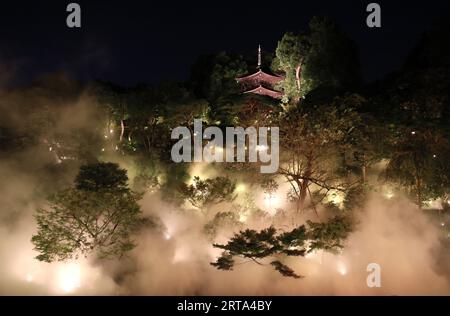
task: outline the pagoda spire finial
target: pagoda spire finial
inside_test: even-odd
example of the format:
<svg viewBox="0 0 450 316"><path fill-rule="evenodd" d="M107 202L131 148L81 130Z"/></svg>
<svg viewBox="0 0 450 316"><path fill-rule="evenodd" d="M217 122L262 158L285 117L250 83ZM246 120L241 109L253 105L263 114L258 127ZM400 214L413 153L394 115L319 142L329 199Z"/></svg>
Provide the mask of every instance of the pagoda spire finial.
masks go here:
<svg viewBox="0 0 450 316"><path fill-rule="evenodd" d="M257 69L261 69L261 45L258 45L258 62Z"/></svg>

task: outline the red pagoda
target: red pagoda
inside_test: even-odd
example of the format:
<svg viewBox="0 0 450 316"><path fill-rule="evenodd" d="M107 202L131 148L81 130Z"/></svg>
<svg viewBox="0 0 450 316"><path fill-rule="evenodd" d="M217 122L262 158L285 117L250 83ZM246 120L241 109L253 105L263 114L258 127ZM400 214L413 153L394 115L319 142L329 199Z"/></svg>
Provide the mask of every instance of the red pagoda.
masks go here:
<svg viewBox="0 0 450 316"><path fill-rule="evenodd" d="M269 74L265 72L261 69L261 48L259 45L258 50L258 59L257 72L247 76L241 77L236 78L237 82L243 87L244 91L243 93L250 93L268 96L273 98L280 99L282 98L283 94L282 92L274 90L273 87L276 84L284 80L284 77Z"/></svg>

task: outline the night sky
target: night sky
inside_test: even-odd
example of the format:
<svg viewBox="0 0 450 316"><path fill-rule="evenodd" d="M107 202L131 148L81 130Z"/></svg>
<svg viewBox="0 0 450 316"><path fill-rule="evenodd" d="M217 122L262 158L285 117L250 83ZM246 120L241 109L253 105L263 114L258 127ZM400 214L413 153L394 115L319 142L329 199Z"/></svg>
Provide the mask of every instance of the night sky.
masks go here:
<svg viewBox="0 0 450 316"><path fill-rule="evenodd" d="M144 82L153 83L163 80L186 80L189 74L189 68L199 55L224 51L244 53L255 52L259 43L266 50L274 50L278 41L285 31L295 31L306 30L309 19L315 15L325 15L333 17L358 45L366 81L377 79L401 66L408 54L435 19L447 15L450 11L450 2L433 0L423 1L376 1L382 5L382 29L370 29L365 25L367 4L374 1L327 1L323 0L271 1L149 1L77 1L82 7L82 29L68 29L65 23L67 15L65 8L70 1L54 1L15 1L9 5L2 2L0 9L0 70L10 72L9 85L19 85L28 83L39 75L55 71L63 70L80 80L103 79L126 85L131 85Z"/></svg>

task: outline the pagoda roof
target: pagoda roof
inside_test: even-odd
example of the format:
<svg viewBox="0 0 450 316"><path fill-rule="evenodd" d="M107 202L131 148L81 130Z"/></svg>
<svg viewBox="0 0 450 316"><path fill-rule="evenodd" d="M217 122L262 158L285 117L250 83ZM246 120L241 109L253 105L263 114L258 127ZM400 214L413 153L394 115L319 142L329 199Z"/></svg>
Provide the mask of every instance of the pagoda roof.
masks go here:
<svg viewBox="0 0 450 316"><path fill-rule="evenodd" d="M247 76L241 77L236 78L237 82L241 83L242 82L256 81L259 82L266 82L272 84L272 85L284 80L284 77L269 74L260 69L260 70L255 73L252 74Z"/></svg>
<svg viewBox="0 0 450 316"><path fill-rule="evenodd" d="M260 85L260 86L248 91L243 92L246 93L244 94L251 93L262 95L269 96L273 98L281 99L283 95L283 93L278 91L271 90Z"/></svg>

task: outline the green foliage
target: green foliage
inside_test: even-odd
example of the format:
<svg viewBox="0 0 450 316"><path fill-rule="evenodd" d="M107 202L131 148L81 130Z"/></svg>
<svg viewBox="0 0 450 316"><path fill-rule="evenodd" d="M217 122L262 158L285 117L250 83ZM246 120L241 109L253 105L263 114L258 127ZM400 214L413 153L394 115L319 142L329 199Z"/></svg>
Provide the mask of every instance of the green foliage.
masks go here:
<svg viewBox="0 0 450 316"><path fill-rule="evenodd" d="M179 191L184 198L189 201L192 205L200 210L204 213L206 213L207 209L213 205L225 202L231 202L237 197L234 193L236 186L235 182L226 177L218 177L210 179L202 180L197 176L194 176L192 184L188 185L184 183L179 186Z"/></svg>
<svg viewBox="0 0 450 316"><path fill-rule="evenodd" d="M110 190L127 190L127 183L128 179L126 169L121 169L116 163L95 163L81 166L78 174L75 179L75 187L79 190L91 191Z"/></svg>
<svg viewBox="0 0 450 316"><path fill-rule="evenodd" d="M332 252L339 250L343 248L342 241L346 238L348 234L351 229L351 222L348 218L344 217L336 217L335 219L330 221L326 223L315 223L311 221L307 221L308 227L309 225L308 237L310 241L308 253L316 250L320 250L320 249Z"/></svg>
<svg viewBox="0 0 450 316"><path fill-rule="evenodd" d="M348 211L356 210L358 209L362 209L368 200L369 187L365 184L361 184L363 185L358 185L351 188L347 191L344 201L344 209Z"/></svg>
<svg viewBox="0 0 450 316"><path fill-rule="evenodd" d="M161 171L161 166L159 166L156 157L154 157L150 156L143 156L135 158L136 175L133 181L133 189L140 191L147 191L152 190L159 187L161 184L159 179L159 175Z"/></svg>
<svg viewBox="0 0 450 316"><path fill-rule="evenodd" d="M314 184L319 192L325 194L333 190L344 191L350 187L349 179L339 174L342 163L342 157L349 147L356 131L355 126L361 119L357 111L345 103L341 103L341 99L337 98L329 102L322 104L310 104L305 101L303 105L290 110L280 119L280 167L277 172L290 182L292 188L291 197L296 200L298 209L303 208L306 197L313 193L310 187Z"/></svg>
<svg viewBox="0 0 450 316"><path fill-rule="evenodd" d="M274 196L277 191L279 187L278 183L273 179L271 178L264 178L261 184L261 188L262 188L264 193L270 196Z"/></svg>
<svg viewBox="0 0 450 316"><path fill-rule="evenodd" d="M226 228L231 229L243 226L242 225L237 214L234 212L219 212L215 214L214 218L205 225L203 230L206 235L212 240L216 237L220 229Z"/></svg>
<svg viewBox="0 0 450 316"><path fill-rule="evenodd" d="M321 87L352 88L359 85L361 81L360 67L357 50L355 43L344 34L335 22L328 18L314 17L310 22L309 27L310 29L308 54L305 60L305 65L303 74L308 87L311 90Z"/></svg>
<svg viewBox="0 0 450 316"><path fill-rule="evenodd" d="M37 210L35 216L38 228L37 234L32 237L32 242L39 253L36 259L47 262L68 260L82 255L86 256L94 251L99 257L104 258L120 257L135 247L131 235L147 222L141 215L141 211L137 202L142 196L126 188L127 177L125 172L116 165L112 164L97 164L82 167L76 181L76 188L62 190L49 197L47 206Z"/></svg>
<svg viewBox="0 0 450 316"><path fill-rule="evenodd" d="M272 66L275 70L282 70L285 74L285 79L282 85L286 100L297 100L309 91L306 85L304 85L305 81L301 76L301 72L298 79L296 75L297 68L300 71L308 53L309 49L309 41L307 37L303 35L296 35L287 31L278 43L276 50L276 59L273 61Z"/></svg>
<svg viewBox="0 0 450 316"><path fill-rule="evenodd" d="M248 192L244 194L243 201L242 203L233 205L233 212L237 214L238 214L239 218L242 219L246 219L244 220L251 219L258 220L263 219L266 217L267 213L262 210L257 206L251 193Z"/></svg>
<svg viewBox="0 0 450 316"><path fill-rule="evenodd" d="M226 252L223 252L221 256L218 258L216 262L212 262L211 265L219 269L224 270L233 270L233 269L235 262L233 259L233 255L230 254Z"/></svg>
<svg viewBox="0 0 450 316"><path fill-rule="evenodd" d="M190 176L188 172L188 168L189 164L185 163L170 163L165 165L163 170L164 170L165 181L162 183L160 188L163 201L179 206L185 201L185 197L180 191L180 185L184 186L184 183L189 180Z"/></svg>
<svg viewBox="0 0 450 316"><path fill-rule="evenodd" d="M259 264L263 264L259 261L267 257L294 256L303 256L307 253L322 249L328 251L337 251L343 247L343 243L351 229L351 223L346 217L336 217L325 223L314 223L308 220L306 225L302 225L288 232L280 233L272 226L263 230L259 231L247 229L236 234L225 245L217 244L213 244L214 247L225 250L216 262L210 263L218 269L227 270L232 270L234 263L235 265L234 257L240 257L245 259L249 259ZM296 278L300 277L290 268L279 261L275 260L270 263L274 268L284 276Z"/></svg>
<svg viewBox="0 0 450 316"><path fill-rule="evenodd" d="M327 18L314 17L309 23L309 34L296 34L289 32L285 33L276 48L276 57L272 63L272 68L276 71L284 71L285 79L281 85L284 92L283 102L296 104L299 100L313 90L320 88L331 88L336 89L353 88L359 86L361 82L360 68L356 46L340 29L335 22Z"/></svg>
<svg viewBox="0 0 450 316"><path fill-rule="evenodd" d="M193 66L191 70L190 86L197 98L208 100L211 110L210 115L214 121L220 121L228 125L231 122L230 115L238 101L236 96L240 94L240 88L235 79L235 78L243 75L247 73L247 64L242 56L222 52L215 55L202 56Z"/></svg>
<svg viewBox="0 0 450 316"><path fill-rule="evenodd" d="M239 92L239 87L236 83L235 78L246 73L247 71L247 65L242 56L222 52L215 55L202 56L193 66L191 70L191 76L190 80L193 90L199 98L207 99L210 103Z"/></svg>
<svg viewBox="0 0 450 316"><path fill-rule="evenodd" d="M433 199L444 195L450 186L450 169L448 166L448 157L450 153L450 143L447 138L443 134L436 130L427 129L425 130L417 130L411 131L405 130L401 138L397 140L393 147L392 155L384 174L387 180L395 181L403 185L416 202L419 207L423 207L423 202L428 199Z"/></svg>
<svg viewBox="0 0 450 316"><path fill-rule="evenodd" d="M291 277L297 279L301 278L303 277L295 273L296 272L289 267L281 262L277 260L275 261L273 261L270 263L274 268L277 271L282 275L286 277Z"/></svg>

